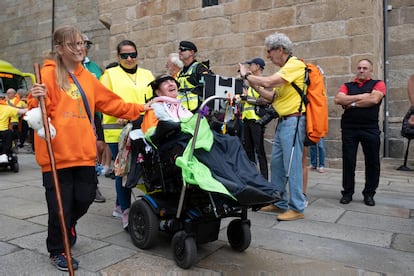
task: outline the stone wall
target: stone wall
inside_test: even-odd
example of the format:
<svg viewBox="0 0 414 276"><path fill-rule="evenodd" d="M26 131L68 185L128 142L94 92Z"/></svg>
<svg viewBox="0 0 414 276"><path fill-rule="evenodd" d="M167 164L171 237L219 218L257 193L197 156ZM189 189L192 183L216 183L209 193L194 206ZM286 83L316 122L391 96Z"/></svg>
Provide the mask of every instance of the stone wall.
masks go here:
<svg viewBox="0 0 414 276"><path fill-rule="evenodd" d="M387 105L390 123L385 132L389 141L389 153L391 157L403 158L406 143L399 134L401 119L409 105L406 94L406 82L409 75L414 73L414 52L413 46L414 2L407 0L387 1L393 8L387 12L389 44L385 48L383 21L383 1L377 0L237 0L220 1L218 6L202 8L202 0L128 0L122 1L102 0L68 1L56 0L55 26L74 24L87 33L94 43L90 56L102 67L116 60L116 44L124 39L135 41L139 48L139 65L152 71L155 75L164 72L167 54L177 51L179 40L192 40L199 48L199 60L210 60L211 68L215 73L227 76L237 76L237 63L258 56L266 58L263 43L266 36L277 31L286 33L295 44L294 51L295 55L322 66L326 75L330 108L330 130L326 140L328 166L339 167L341 152L340 130L339 125L342 108L332 104L340 84L353 78L353 69L360 58L367 57L374 61L375 77L384 79L384 49L388 50L389 57ZM41 50L50 49L51 19L51 1L7 1L2 8L7 12L0 16L4 34L0 39L0 58L8 60L21 69L30 71L32 61L41 61ZM264 74L272 74L278 69L268 61ZM271 139L275 124L268 127L266 136ZM38 3L30 6L25 2ZM361 153L358 158L363 161Z"/></svg>

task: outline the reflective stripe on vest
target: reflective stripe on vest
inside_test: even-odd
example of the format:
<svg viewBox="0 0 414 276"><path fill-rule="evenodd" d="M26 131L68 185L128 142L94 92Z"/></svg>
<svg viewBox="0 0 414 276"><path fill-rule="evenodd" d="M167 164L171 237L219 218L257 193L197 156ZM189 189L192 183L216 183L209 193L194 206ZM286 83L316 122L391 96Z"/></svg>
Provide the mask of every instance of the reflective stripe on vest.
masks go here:
<svg viewBox="0 0 414 276"><path fill-rule="evenodd" d="M245 102L243 106L243 110L242 117L244 119L249 119L258 120L260 117L256 115L255 109L255 105L251 104L250 104L247 102ZM247 91L247 95L256 98L256 99L260 97L260 96L252 87L248 87Z"/></svg>
<svg viewBox="0 0 414 276"><path fill-rule="evenodd" d="M103 129L123 129L123 126L119 124L102 124Z"/></svg>
<svg viewBox="0 0 414 276"><path fill-rule="evenodd" d="M194 71L199 63L195 61L185 73L181 70L178 74L177 80L180 84L178 98L184 107L186 107L188 110L193 111L197 109L198 105L198 95L194 93L190 92L194 89L195 85L191 84L188 79L192 76Z"/></svg>

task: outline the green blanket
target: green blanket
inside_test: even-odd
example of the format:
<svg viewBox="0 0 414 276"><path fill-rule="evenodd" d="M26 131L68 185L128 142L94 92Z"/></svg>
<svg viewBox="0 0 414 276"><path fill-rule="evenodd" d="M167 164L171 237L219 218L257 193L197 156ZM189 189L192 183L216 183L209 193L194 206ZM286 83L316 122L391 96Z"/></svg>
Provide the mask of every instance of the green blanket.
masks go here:
<svg viewBox="0 0 414 276"><path fill-rule="evenodd" d="M202 189L206 191L215 192L227 195L235 199L224 186L222 183L213 178L211 174L210 169L200 162L197 159L193 154L190 159L193 137L187 145L183 155L176 159L176 165L182 169L182 175L185 181L190 184L197 185ZM207 121L204 117L200 122L200 126L195 145L195 149L203 149L209 152L214 142L213 134ZM189 119L181 122L181 128L182 132L194 135L194 132L198 115L194 115Z"/></svg>

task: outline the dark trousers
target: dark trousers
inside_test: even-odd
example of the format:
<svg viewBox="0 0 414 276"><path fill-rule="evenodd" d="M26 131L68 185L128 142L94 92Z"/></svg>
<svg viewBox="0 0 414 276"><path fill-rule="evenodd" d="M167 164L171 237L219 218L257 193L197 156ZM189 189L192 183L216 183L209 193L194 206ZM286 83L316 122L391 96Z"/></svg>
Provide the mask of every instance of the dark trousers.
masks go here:
<svg viewBox="0 0 414 276"><path fill-rule="evenodd" d="M8 154L8 155L12 153L12 149L13 133L11 130L3 130L5 131L0 131L0 139L1 141L0 146L1 144L0 154Z"/></svg>
<svg viewBox="0 0 414 276"><path fill-rule="evenodd" d="M365 186L362 192L363 196L374 196L379 183L380 171L380 158L379 154L380 146L380 129L342 129L342 143L343 165L343 187L342 196L353 196L355 189L355 173L358 145L361 143L365 161Z"/></svg>
<svg viewBox="0 0 414 276"><path fill-rule="evenodd" d="M21 131L19 135L19 139L20 145L24 145L24 143L25 143L29 128L27 121L22 119L21 124Z"/></svg>
<svg viewBox="0 0 414 276"><path fill-rule="evenodd" d="M248 157L251 161L256 163L256 154L259 163L260 171L264 178L268 179L268 165L265 151L264 146L264 131L265 129L258 124L255 123L255 120L243 120L243 145Z"/></svg>
<svg viewBox="0 0 414 276"><path fill-rule="evenodd" d="M58 180L60 185L63 210L68 234L70 234L70 228L76 225L77 221L85 214L95 198L95 193L97 185L95 167L94 166L86 167L74 167L57 170ZM43 184L45 188L45 192L48 209L48 236L46 240L47 249L51 256L65 252L64 251L64 246L58 213L58 208L52 172L43 173Z"/></svg>

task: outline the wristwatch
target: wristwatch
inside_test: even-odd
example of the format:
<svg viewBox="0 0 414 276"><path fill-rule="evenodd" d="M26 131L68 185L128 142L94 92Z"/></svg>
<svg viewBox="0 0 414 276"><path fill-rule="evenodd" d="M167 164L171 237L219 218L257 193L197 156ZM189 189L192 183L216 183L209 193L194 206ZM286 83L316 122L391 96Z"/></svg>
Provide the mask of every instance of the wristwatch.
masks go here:
<svg viewBox="0 0 414 276"><path fill-rule="evenodd" d="M351 105L352 108L355 108L356 107L356 103L354 102L352 102Z"/></svg>

